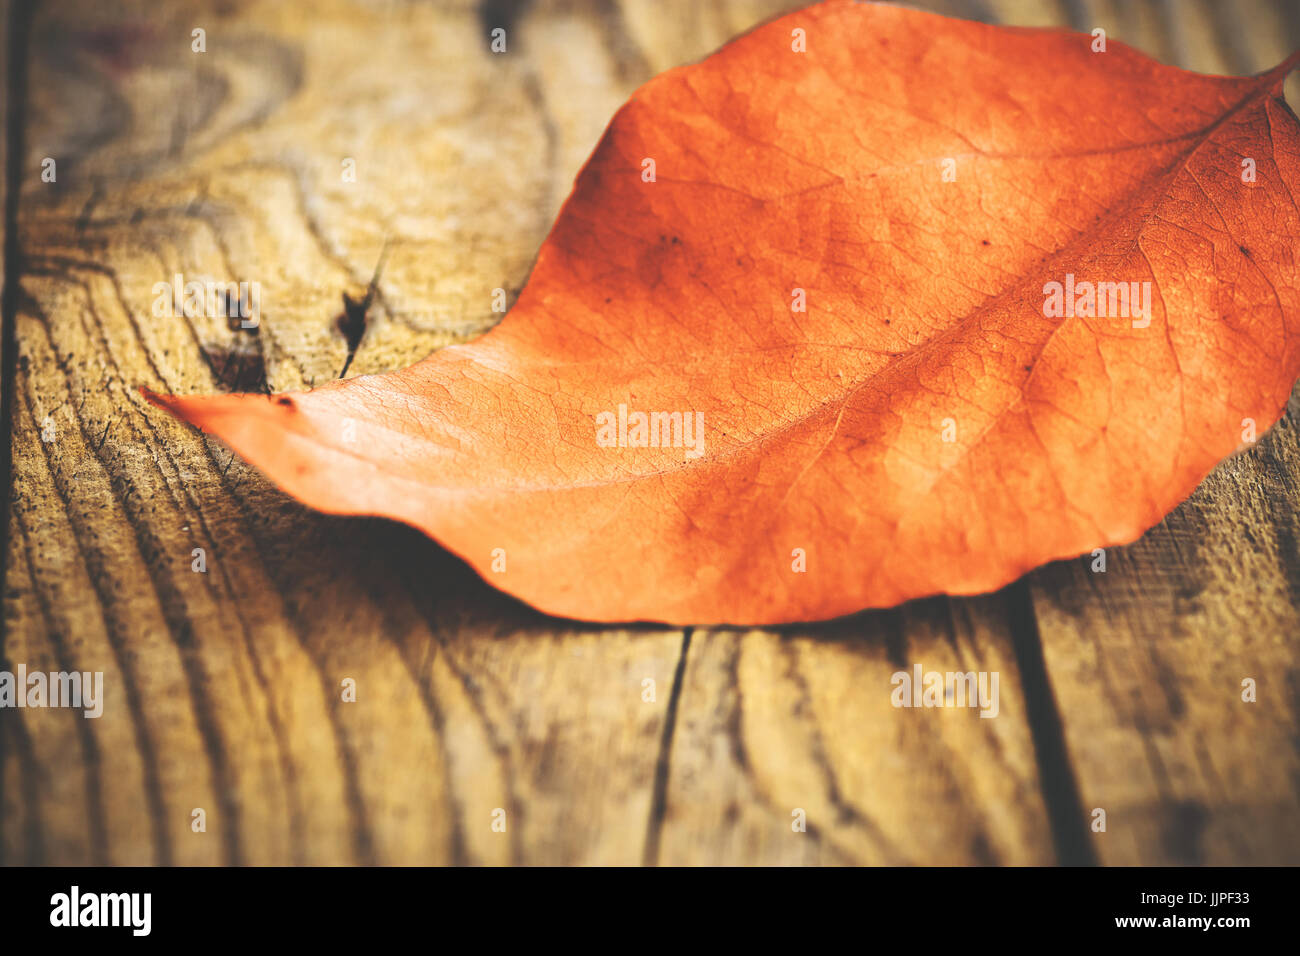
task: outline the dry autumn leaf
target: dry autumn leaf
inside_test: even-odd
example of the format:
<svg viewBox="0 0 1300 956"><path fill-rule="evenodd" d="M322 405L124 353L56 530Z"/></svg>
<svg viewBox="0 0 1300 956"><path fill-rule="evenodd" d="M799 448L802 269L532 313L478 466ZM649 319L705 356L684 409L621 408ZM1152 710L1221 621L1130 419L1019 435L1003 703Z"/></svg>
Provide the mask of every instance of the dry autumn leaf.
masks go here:
<svg viewBox="0 0 1300 956"><path fill-rule="evenodd" d="M938 592L961 594L993 590L1043 562L1133 540L1189 494L1218 461L1278 418L1300 369L1297 249L1300 219L1290 186L1300 180L1300 136L1280 89L1291 62L1257 78L1211 78L1164 66L1118 43L1060 31L997 28L890 6L829 2L768 22L702 62L655 77L619 111L578 179L517 303L498 327L471 344L443 349L414 367L283 396L150 397L224 441L294 496L327 513L384 515L417 526L469 561L488 581L547 612L584 619L763 624L826 618Z"/></svg>

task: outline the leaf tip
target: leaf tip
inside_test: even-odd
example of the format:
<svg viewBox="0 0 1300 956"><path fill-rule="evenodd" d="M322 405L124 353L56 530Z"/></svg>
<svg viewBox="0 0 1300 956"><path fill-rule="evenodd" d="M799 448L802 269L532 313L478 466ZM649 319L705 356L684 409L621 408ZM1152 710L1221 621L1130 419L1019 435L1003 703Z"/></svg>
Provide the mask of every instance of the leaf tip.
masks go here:
<svg viewBox="0 0 1300 956"><path fill-rule="evenodd" d="M169 410L171 410L173 396L160 394L143 385L139 385L136 390L152 405Z"/></svg>
<svg viewBox="0 0 1300 956"><path fill-rule="evenodd" d="M1275 67L1261 75L1267 80L1271 81L1271 86L1275 92L1280 92L1282 86L1288 76L1300 66L1300 49L1297 49Z"/></svg>
<svg viewBox="0 0 1300 956"><path fill-rule="evenodd" d="M155 392L146 386L141 385L136 388L142 396L151 404L168 412L176 418L189 424L201 427L190 413L189 415L185 397Z"/></svg>

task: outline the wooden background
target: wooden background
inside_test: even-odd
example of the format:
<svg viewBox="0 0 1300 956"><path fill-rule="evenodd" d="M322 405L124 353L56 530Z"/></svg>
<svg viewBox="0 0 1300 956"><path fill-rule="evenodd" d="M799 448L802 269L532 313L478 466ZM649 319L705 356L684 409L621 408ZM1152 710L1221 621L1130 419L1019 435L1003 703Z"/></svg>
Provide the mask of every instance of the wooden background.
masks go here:
<svg viewBox="0 0 1300 956"><path fill-rule="evenodd" d="M1300 515L1300 405L1248 453L1223 464L1181 508L1095 575L1085 559L1049 565L999 593L974 599L933 599L820 625L767 630L606 628L547 618L503 596L418 532L382 521L323 517L286 498L222 447L146 405L135 389L299 388L338 377L363 329L348 375L393 369L488 328L494 287L516 294L576 172L619 103L654 73L697 58L790 4L779 0L568 0L237 2L42 3L29 19L20 0L6 0L6 317L16 322L17 352L6 355L13 488L5 547L3 669L103 670L107 705L98 721L56 709L0 711L0 857L6 864L591 863L1295 864L1300 861ZM1300 17L1293 2L954 1L929 7L1003 23L1096 26L1168 62L1219 73L1255 73L1300 46ZM224 321L152 318L153 284L175 275L262 283L262 325L256 333L231 331ZM889 675L920 661L927 670L999 670L1001 714L891 708ZM509 52L491 55L486 32L505 27ZM1240 701L1244 677L1258 681L1258 703ZM57 182L41 182L42 158L56 159ZM192 548L205 549L207 573L192 572ZM192 29L206 30L206 53L191 52ZM357 702L341 702L343 679L356 680ZM1107 811L1106 833L1089 829L1096 807ZM206 832L192 832L192 809L206 810ZM807 812L807 833L792 832L794 809ZM342 182L344 159L355 159L357 182Z"/></svg>

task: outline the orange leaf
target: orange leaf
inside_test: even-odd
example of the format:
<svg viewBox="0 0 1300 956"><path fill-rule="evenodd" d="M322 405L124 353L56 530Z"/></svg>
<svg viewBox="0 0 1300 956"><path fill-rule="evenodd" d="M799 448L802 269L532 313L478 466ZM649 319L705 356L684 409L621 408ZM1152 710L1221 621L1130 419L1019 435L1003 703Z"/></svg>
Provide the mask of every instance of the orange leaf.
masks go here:
<svg viewBox="0 0 1300 956"><path fill-rule="evenodd" d="M1185 497L1251 426L1261 433L1278 418L1300 369L1298 279L1300 136L1280 89L1292 61L1259 78L1209 78L1166 67L1114 41L1096 53L1092 37L1060 31L997 28L897 7L828 2L764 24L702 62L655 77L618 112L578 180L516 305L500 325L472 344L446 348L413 367L284 396L150 397L223 440L291 494L324 512L389 516L421 528L467 560L490 582L547 612L584 619L765 624L830 617L938 592L964 594L995 589L1045 561L1133 540ZM639 447L641 412L659 426L659 446Z"/></svg>

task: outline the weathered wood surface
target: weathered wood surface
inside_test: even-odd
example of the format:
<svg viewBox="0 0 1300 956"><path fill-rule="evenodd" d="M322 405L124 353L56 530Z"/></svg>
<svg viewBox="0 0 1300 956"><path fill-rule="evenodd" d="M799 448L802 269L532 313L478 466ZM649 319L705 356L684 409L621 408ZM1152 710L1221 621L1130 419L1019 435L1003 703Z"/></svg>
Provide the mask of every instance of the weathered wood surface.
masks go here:
<svg viewBox="0 0 1300 956"><path fill-rule="evenodd" d="M6 544L3 667L105 672L105 714L94 721L57 709L0 711L0 859L7 863L1299 863L1300 619L1300 433L1292 414L1248 453L1225 464L1172 516L1094 575L1085 559L1048 566L995 596L925 601L822 625L763 631L601 628L546 618L501 595L419 533L381 521L323 517L286 498L222 448L146 405L135 390L286 389L399 366L490 327L493 288L515 295L575 173L618 104L653 73L697 58L789 4L777 0L425 3L323 0L305 16L291 3L75 3L42 5L22 38L30 57L16 116L25 136L10 298L19 344L11 422L14 488ZM1166 60L1213 72L1256 72L1300 45L1300 17L1287 2L1052 3L970 0L937 10L1011 23L1097 26ZM232 331L223 319L154 319L152 286L175 275L261 283L263 308L258 332ZM890 675L920 662L926 669L1000 672L1000 716L989 721L961 709L901 710L890 706ZM349 367L348 335L364 311L364 334ZM487 32L505 27L508 52L489 53ZM1259 702L1240 701L1242 678L1258 680ZM42 158L57 160L57 182L40 181ZM1107 832L1089 830L1096 807L1107 810ZM207 832L191 831L192 809L205 808ZM207 573L192 572L192 549L205 549ZM357 702L341 702L343 679L356 680ZM206 53L191 52L193 29L206 30Z"/></svg>

